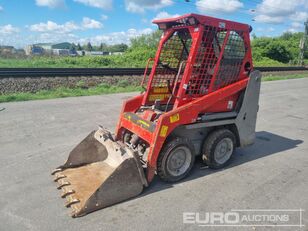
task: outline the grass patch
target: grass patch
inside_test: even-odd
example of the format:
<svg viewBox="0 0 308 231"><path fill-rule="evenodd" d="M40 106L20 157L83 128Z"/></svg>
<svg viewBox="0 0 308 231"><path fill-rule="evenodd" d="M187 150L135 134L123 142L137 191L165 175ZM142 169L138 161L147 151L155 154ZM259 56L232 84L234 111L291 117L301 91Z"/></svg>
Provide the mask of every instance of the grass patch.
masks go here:
<svg viewBox="0 0 308 231"><path fill-rule="evenodd" d="M0 57L0 68L121 68L119 67L127 68L136 67L145 68L148 57L152 57L156 54L148 50L143 50L138 53L137 51L131 52L127 52L122 55L96 56L67 57L49 57L39 56L20 58L6 58Z"/></svg>
<svg viewBox="0 0 308 231"><path fill-rule="evenodd" d="M16 93L4 95L0 95L0 103L7 102L37 100L68 97L81 96L99 95L104 94L121 93L128 92L140 91L143 89L139 86L112 86L104 84L101 84L95 87L86 89L78 87L76 88L67 88L63 87L52 90L46 90L40 91L36 93Z"/></svg>
<svg viewBox="0 0 308 231"><path fill-rule="evenodd" d="M283 80L292 79L307 78L308 76L308 71L307 73L299 74L293 74L282 76L284 75L267 75L262 77L262 81L270 81Z"/></svg>

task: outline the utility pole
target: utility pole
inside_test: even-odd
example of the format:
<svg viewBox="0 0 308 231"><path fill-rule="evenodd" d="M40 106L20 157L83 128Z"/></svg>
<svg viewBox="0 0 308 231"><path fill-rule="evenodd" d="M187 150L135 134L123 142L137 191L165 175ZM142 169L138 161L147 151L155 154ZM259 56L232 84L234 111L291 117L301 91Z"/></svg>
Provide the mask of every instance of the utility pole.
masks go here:
<svg viewBox="0 0 308 231"><path fill-rule="evenodd" d="M300 48L299 59L298 64L301 66L305 65L304 64L304 55L305 51L308 46L307 42L308 38L308 18L307 20L304 24L305 26L305 30L304 35L300 42Z"/></svg>

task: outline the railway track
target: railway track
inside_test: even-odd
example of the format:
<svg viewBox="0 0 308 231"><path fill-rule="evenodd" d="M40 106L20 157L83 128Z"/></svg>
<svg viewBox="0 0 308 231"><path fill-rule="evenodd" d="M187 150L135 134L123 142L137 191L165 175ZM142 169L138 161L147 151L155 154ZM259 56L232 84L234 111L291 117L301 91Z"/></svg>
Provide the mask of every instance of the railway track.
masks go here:
<svg viewBox="0 0 308 231"><path fill-rule="evenodd" d="M58 77L79 76L112 76L135 75L144 75L144 68L0 68L0 78L4 78L11 77L15 78L32 77ZM304 67L293 66L291 67L254 67L262 72L298 71L308 71L308 68ZM150 72L150 68L148 71Z"/></svg>

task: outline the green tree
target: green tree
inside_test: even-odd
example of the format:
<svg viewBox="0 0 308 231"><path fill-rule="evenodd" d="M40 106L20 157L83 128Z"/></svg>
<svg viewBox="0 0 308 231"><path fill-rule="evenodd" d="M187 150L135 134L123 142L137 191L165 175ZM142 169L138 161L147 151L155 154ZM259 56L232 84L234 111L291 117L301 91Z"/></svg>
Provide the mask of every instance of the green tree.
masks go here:
<svg viewBox="0 0 308 231"><path fill-rule="evenodd" d="M116 45L116 50L119 52L124 52L128 49L128 45L123 43L119 44Z"/></svg>
<svg viewBox="0 0 308 231"><path fill-rule="evenodd" d="M128 48L128 46L126 44L122 43L121 44L117 44L110 46L109 47L108 51L115 52L125 52Z"/></svg>
<svg viewBox="0 0 308 231"><path fill-rule="evenodd" d="M294 36L295 35L291 32L284 32L280 37L281 39L286 40L292 39Z"/></svg>
<svg viewBox="0 0 308 231"><path fill-rule="evenodd" d="M301 37L302 39L303 33L301 32L294 33L288 32L284 32L281 36L275 37L258 37L251 40L252 47L253 59L256 61L263 61L267 58L268 59L286 63L291 61L295 64L298 57L299 51L299 44ZM308 57L308 54L305 54L305 57Z"/></svg>
<svg viewBox="0 0 308 231"><path fill-rule="evenodd" d="M282 42L277 40L274 40L268 44L267 45L265 48L264 54L265 56L277 61L285 63L289 62L292 58L292 54Z"/></svg>
<svg viewBox="0 0 308 231"><path fill-rule="evenodd" d="M90 42L88 42L86 48L87 51L92 51L93 49L93 48Z"/></svg>
<svg viewBox="0 0 308 231"><path fill-rule="evenodd" d="M82 48L80 44L79 42L77 45L77 48L75 48L79 51L83 50L82 49Z"/></svg>
<svg viewBox="0 0 308 231"><path fill-rule="evenodd" d="M72 51L76 51L77 46L75 45L77 44L72 43L70 46L70 50Z"/></svg>
<svg viewBox="0 0 308 231"><path fill-rule="evenodd" d="M99 47L100 52L101 51L109 51L107 50L108 48L108 47L106 43L101 43Z"/></svg>
<svg viewBox="0 0 308 231"><path fill-rule="evenodd" d="M140 36L136 38L131 39L131 47L129 48L133 49L137 47L145 47L153 49L156 49L159 41L160 41L161 35L162 35L162 31L158 30L154 32L153 33Z"/></svg>

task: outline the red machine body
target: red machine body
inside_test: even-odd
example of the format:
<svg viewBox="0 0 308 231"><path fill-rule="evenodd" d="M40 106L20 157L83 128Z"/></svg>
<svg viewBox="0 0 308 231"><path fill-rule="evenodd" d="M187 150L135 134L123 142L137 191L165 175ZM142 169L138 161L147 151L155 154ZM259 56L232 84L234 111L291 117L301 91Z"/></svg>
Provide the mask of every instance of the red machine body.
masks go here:
<svg viewBox="0 0 308 231"><path fill-rule="evenodd" d="M145 145L148 150L146 163L147 167L147 179L150 183L153 178L156 168L157 158L165 141L175 128L182 125L196 123L201 114L232 111L236 104L240 92L247 86L249 73L252 68L252 60L249 34L252 28L248 25L195 14L188 14L175 18L158 20L154 21L163 32L155 58L148 62L153 61L152 70L148 77L146 71L142 85L147 81L146 92L124 102L116 132L116 139L121 140L126 132L136 135ZM161 109L156 110L157 103Z"/></svg>

